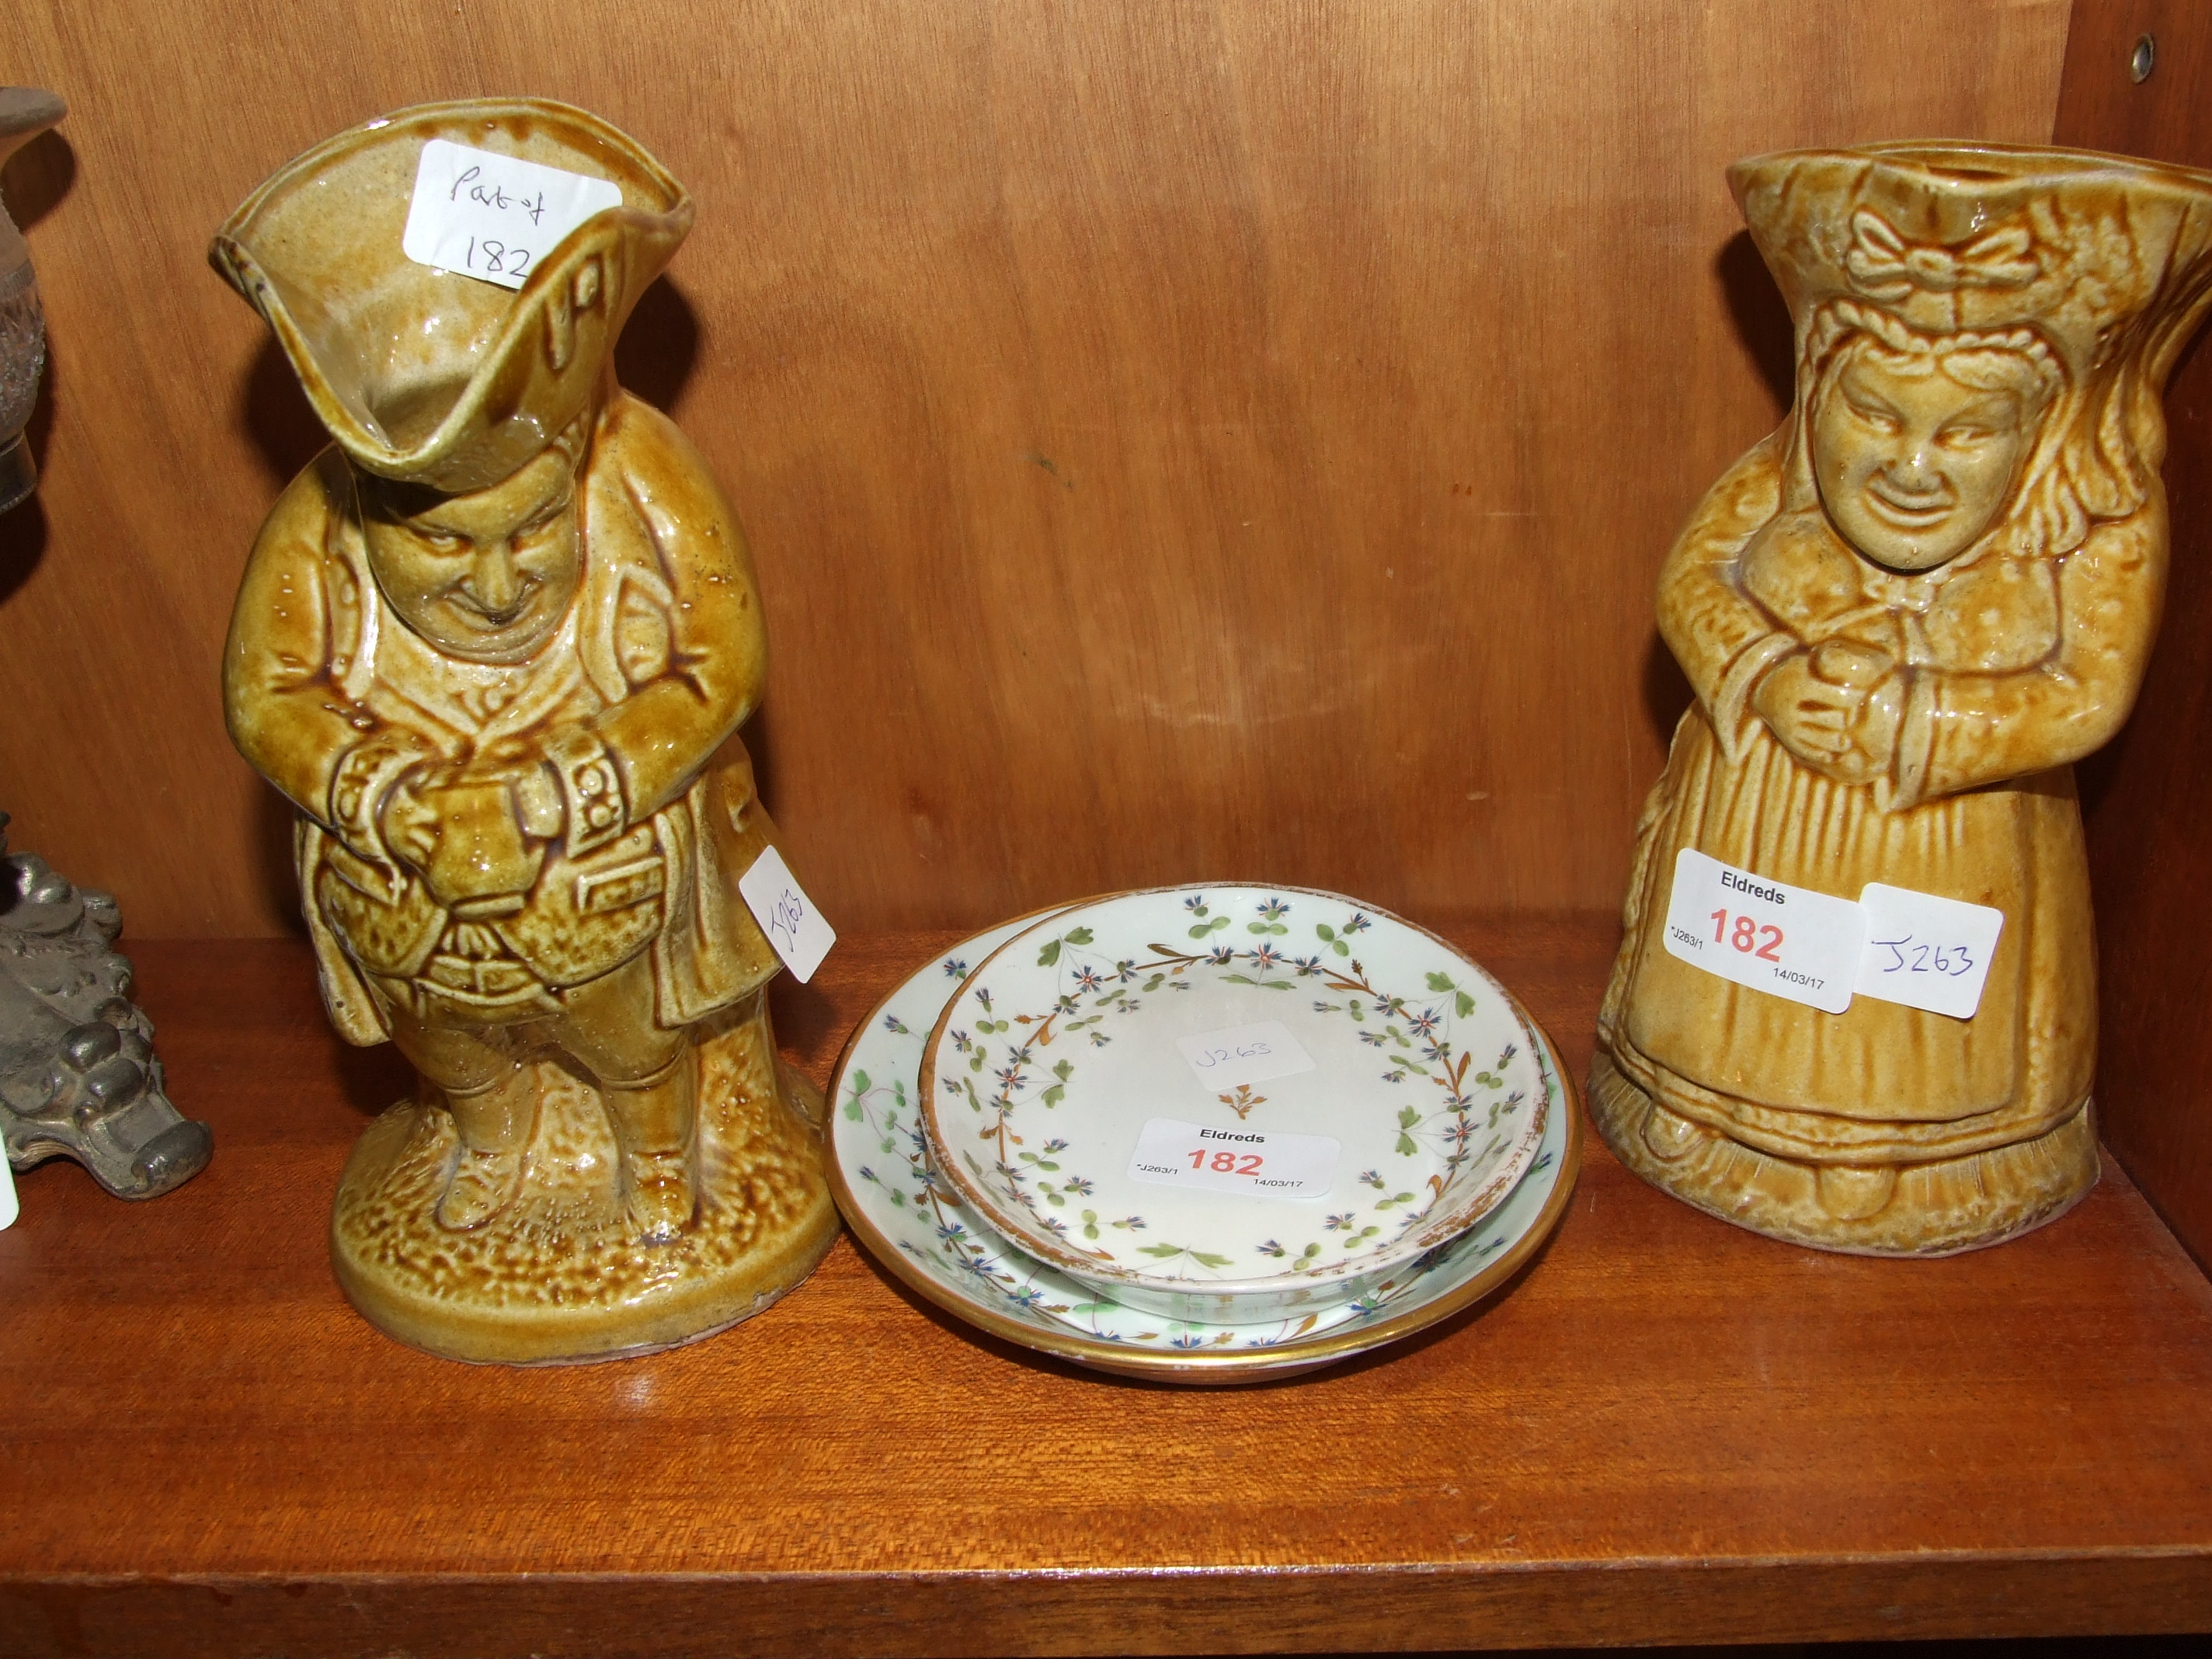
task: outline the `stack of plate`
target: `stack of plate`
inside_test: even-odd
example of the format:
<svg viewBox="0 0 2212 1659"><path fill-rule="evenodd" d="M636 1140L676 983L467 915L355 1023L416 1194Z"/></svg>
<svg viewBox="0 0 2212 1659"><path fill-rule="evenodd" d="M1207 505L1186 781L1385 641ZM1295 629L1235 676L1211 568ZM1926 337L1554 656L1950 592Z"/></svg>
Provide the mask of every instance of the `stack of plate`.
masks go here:
<svg viewBox="0 0 2212 1659"><path fill-rule="evenodd" d="M863 1243L924 1297L998 1336L1108 1370L1192 1382L1237 1382L1308 1370L1411 1334L1471 1304L1511 1276L1564 1212L1580 1149L1579 1117L1551 1042L1500 985L1442 939L1370 906L1322 892L1229 884L1122 893L1021 919L976 936L898 987L848 1045L834 1086L830 1173L842 1209Z"/></svg>

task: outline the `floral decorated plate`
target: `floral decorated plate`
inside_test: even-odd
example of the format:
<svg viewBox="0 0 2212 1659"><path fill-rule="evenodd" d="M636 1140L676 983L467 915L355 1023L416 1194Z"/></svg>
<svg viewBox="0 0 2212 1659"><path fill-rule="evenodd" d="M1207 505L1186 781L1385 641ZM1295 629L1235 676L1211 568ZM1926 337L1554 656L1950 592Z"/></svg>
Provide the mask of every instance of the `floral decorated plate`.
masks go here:
<svg viewBox="0 0 2212 1659"><path fill-rule="evenodd" d="M1213 1325L1128 1309L1014 1249L963 1205L932 1169L915 1104L925 1042L944 1006L976 964L1032 921L1028 917L976 936L915 973L871 1013L849 1042L833 1083L828 1171L839 1206L862 1246L920 1296L968 1323L1005 1340L1111 1373L1204 1386L1261 1381L1309 1371L1412 1334L1468 1307L1507 1281L1549 1236L1569 1200L1579 1161L1581 1127L1557 1054L1536 1030L1548 1108L1544 1137L1528 1176L1480 1226L1384 1279L1369 1292L1263 1324Z"/></svg>
<svg viewBox="0 0 2212 1659"><path fill-rule="evenodd" d="M1533 1033L1504 988L1435 935L1346 898L1289 889L1226 884L1127 893L1079 905L1034 923L974 969L940 1016L923 1058L921 1112L941 1177L997 1231L1024 1251L1129 1307L1219 1324L1277 1320L1356 1299L1404 1266L1471 1227L1514 1189L1537 1155L1548 1109Z"/></svg>

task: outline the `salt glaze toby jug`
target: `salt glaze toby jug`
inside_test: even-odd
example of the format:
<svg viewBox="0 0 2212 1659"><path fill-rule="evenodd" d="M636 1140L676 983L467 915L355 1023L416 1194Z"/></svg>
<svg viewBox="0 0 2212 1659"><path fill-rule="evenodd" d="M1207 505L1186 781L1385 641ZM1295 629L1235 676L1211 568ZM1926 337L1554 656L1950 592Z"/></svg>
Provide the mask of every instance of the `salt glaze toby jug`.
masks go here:
<svg viewBox="0 0 2212 1659"><path fill-rule="evenodd" d="M837 1226L819 1158L820 1097L779 1061L763 991L779 965L736 885L775 836L737 732L763 687L765 633L747 544L702 459L670 421L616 385L611 352L634 305L686 235L694 211L684 188L633 140L578 109L520 99L419 106L339 135L278 170L216 237L213 263L266 319L333 442L287 488L259 532L237 598L223 671L229 729L239 749L297 808L296 864L327 1011L346 1040L396 1042L420 1074L417 1092L371 1124L344 1170L332 1223L332 1258L343 1290L368 1319L401 1340L462 1359L529 1364L603 1358L683 1342L747 1316L806 1276ZM549 249L518 290L412 261L401 246L420 158L434 139L613 182L622 197Z"/></svg>
<svg viewBox="0 0 2212 1659"><path fill-rule="evenodd" d="M1663 565L1659 628L1696 692L1639 825L1622 946L1601 1012L1590 1104L1607 1143L1644 1178L1726 1220L1803 1245L1872 1255L1936 1255L1996 1243L2056 1218L2092 1188L2100 1171L2089 1094L2095 1054L2095 978L2087 860L2070 765L2108 741L2131 710L2158 622L2168 548L2161 391L2212 295L2212 175L2095 155L1991 146L1900 145L1763 156L1730 169L1730 184L1795 319L1796 397L1784 426L1741 458L1705 496ZM1859 900L1869 884L1983 908L2002 918L1992 952L1939 957L1944 973L1986 972L1971 1014L1937 1011L1887 988L1887 957L1840 1012L1711 971L1696 958L1730 945L1668 927L1687 850L1718 861L1741 891Z"/></svg>

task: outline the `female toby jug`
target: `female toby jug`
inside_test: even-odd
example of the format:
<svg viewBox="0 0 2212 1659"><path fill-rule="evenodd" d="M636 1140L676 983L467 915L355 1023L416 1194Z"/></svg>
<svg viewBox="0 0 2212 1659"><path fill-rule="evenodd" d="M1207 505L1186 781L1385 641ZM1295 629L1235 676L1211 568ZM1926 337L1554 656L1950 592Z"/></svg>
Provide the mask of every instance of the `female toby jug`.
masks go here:
<svg viewBox="0 0 2212 1659"><path fill-rule="evenodd" d="M2087 876L2070 764L2110 739L2131 709L2157 624L2167 550L2160 392L2212 295L2212 176L2112 157L1995 146L1887 146L1772 155L1737 165L1729 180L1796 321L1797 392L1790 416L1709 491L1664 564L1657 603L1661 630L1697 691L1640 824L1622 946L1601 1015L1592 1108L1608 1144L1644 1178L1731 1222L1808 1245L1868 1254L1939 1255L1996 1243L2058 1216L2094 1184L2094 966ZM1816 961L1806 945L1822 915L1864 930ZM1965 927L1968 941L1882 923L1904 914ZM1979 984L1971 1002L1937 980Z"/></svg>

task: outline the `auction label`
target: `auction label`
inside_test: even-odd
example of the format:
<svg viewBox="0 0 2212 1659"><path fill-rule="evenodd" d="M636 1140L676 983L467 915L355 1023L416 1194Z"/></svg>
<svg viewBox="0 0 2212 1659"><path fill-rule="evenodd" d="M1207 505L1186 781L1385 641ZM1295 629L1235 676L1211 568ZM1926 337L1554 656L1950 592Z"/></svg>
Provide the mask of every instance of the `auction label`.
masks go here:
<svg viewBox="0 0 2212 1659"><path fill-rule="evenodd" d="M1225 1191L1251 1196L1303 1200L1328 1195L1342 1146L1334 1137L1205 1126L1156 1117L1146 1122L1127 1170L1132 1180L1156 1185Z"/></svg>
<svg viewBox="0 0 2212 1659"><path fill-rule="evenodd" d="M1856 982L1859 994L1963 1019L1976 1013L2004 920L2002 910L1881 884L1867 884L1858 902L1865 920L1866 945Z"/></svg>
<svg viewBox="0 0 2212 1659"><path fill-rule="evenodd" d="M836 934L799 886L776 848L767 846L739 879L739 891L772 947L800 983L808 981L836 941Z"/></svg>
<svg viewBox="0 0 2212 1659"><path fill-rule="evenodd" d="M589 217L623 203L622 189L613 182L436 138L422 148L402 240L403 253L416 263L469 276L510 289L520 289L544 256Z"/></svg>
<svg viewBox="0 0 2212 1659"><path fill-rule="evenodd" d="M1201 1084L1227 1091L1240 1084L1251 1084L1313 1071L1317 1066L1281 1021L1268 1021L1179 1037L1176 1045Z"/></svg>
<svg viewBox="0 0 2212 1659"><path fill-rule="evenodd" d="M14 1224L19 1214L19 1202L11 1170L3 1153L0 1155L0 1231Z"/></svg>
<svg viewBox="0 0 2212 1659"><path fill-rule="evenodd" d="M1692 848L1682 848L1677 857L1664 936L1666 950L1677 958L1744 986L1836 1014L1846 1011L1859 983L1866 929L1859 903L1738 870Z"/></svg>

